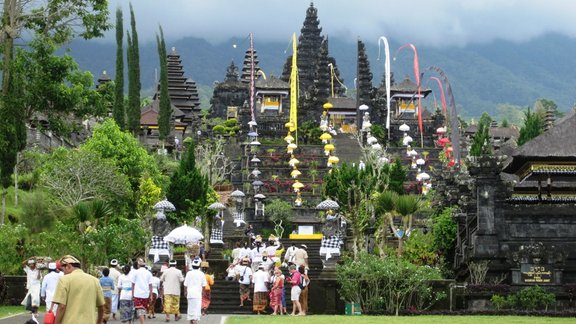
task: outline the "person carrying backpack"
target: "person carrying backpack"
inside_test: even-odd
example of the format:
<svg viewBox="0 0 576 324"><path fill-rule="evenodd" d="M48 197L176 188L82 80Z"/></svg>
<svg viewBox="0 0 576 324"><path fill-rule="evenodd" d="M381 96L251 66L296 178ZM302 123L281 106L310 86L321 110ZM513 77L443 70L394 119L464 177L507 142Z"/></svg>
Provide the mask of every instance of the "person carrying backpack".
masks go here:
<svg viewBox="0 0 576 324"><path fill-rule="evenodd" d="M298 272L300 273L300 277L299 286L301 290L299 300L302 312L302 315L306 315L308 311L308 298L309 286L310 280L304 266L300 266L299 268L298 266Z"/></svg>

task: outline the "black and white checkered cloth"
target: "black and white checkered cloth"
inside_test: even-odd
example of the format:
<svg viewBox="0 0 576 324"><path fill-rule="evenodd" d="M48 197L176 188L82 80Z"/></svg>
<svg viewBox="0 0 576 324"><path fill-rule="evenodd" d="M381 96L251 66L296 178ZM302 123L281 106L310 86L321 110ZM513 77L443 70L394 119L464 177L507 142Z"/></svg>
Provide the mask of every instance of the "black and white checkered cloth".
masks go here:
<svg viewBox="0 0 576 324"><path fill-rule="evenodd" d="M223 232L221 228L213 228L211 232L210 241L213 242L222 242L223 238Z"/></svg>
<svg viewBox="0 0 576 324"><path fill-rule="evenodd" d="M152 239L152 245L151 247L152 249L167 250L169 249L169 243L164 241L164 237L160 236L153 236Z"/></svg>
<svg viewBox="0 0 576 324"><path fill-rule="evenodd" d="M322 238L321 246L321 250L322 248L329 249L339 249L340 247L343 243L340 237L338 236L330 236L326 237L326 236Z"/></svg>

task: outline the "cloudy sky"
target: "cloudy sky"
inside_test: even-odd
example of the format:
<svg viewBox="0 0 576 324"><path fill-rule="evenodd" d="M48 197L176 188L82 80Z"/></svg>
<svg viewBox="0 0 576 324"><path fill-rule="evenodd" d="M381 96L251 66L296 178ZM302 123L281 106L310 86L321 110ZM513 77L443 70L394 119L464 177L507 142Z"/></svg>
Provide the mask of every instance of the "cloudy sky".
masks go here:
<svg viewBox="0 0 576 324"><path fill-rule="evenodd" d="M365 42L383 36L401 43L408 42L418 45L435 46L455 45L460 46L499 39L521 42L548 32L557 32L576 38L576 24L574 20L576 1L564 0L315 0L314 5L318 11L321 26L325 35L353 40L360 36ZM137 19L140 39L145 42L153 40L159 24L163 26L167 39L176 39L188 36L204 38L215 44L223 42L233 37L242 38L252 31L257 40L289 41L292 32L299 33L310 1L306 0L132 0ZM129 0L110 0L111 20L114 21L114 11L117 6L122 6L127 16ZM112 32L106 39L113 39Z"/></svg>

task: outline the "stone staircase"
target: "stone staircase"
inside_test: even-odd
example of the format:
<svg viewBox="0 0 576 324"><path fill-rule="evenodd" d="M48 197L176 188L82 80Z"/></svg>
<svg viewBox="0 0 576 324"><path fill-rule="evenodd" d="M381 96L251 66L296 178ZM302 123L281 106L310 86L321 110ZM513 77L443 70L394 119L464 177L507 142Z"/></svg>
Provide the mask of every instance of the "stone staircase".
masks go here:
<svg viewBox="0 0 576 324"><path fill-rule="evenodd" d="M209 313L228 314L252 314L252 303L247 301L244 303L245 307L239 307L239 284L235 281L227 281L220 277L216 277L214 286L212 286L212 295L211 304L208 310ZM282 242L286 248L290 246L294 243L298 247L305 243L308 247L307 251L309 256L309 274L311 281L320 278L323 268L322 260L319 254L321 240L313 240L307 239L301 240L281 239ZM290 294L290 288L285 290L287 305L288 309L291 309ZM186 303L181 301L181 309L185 310ZM282 268L284 275L288 276L288 269ZM252 290L250 296L252 297L253 293Z"/></svg>
<svg viewBox="0 0 576 324"><path fill-rule="evenodd" d="M335 147L335 155L340 159L340 163L344 163L349 164L355 163L357 165L362 158L362 150L355 135L351 134L344 133L333 136L332 142Z"/></svg>

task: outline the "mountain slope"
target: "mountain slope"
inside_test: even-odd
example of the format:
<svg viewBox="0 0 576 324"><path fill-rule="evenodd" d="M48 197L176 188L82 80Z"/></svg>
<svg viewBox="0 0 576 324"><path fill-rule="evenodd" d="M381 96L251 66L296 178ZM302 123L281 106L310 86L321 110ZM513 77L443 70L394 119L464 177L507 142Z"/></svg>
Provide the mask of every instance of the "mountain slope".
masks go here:
<svg viewBox="0 0 576 324"><path fill-rule="evenodd" d="M451 83L457 105L464 116L479 116L485 111L494 114L498 104L510 104L524 107L532 105L537 98L553 99L564 112L573 105L576 79L570 72L576 67L576 39L551 33L524 43L502 41L460 48L456 47L436 48L418 47L420 71L424 72L423 85L438 93L436 84L428 79L435 74L425 69L433 65L444 70ZM214 45L203 39L189 37L167 44L170 48L174 46L181 55L187 76L193 79L205 90L203 104L207 105L213 83L223 79L227 67L232 60L241 67L248 44L246 40L233 40L222 44ZM91 71L97 77L105 69L113 79L114 73L115 45L93 41L75 41L70 46L70 51L82 69ZM255 47L257 51L260 66L267 75L280 75L285 61L290 54L288 43L258 42L256 33ZM331 56L335 57L344 82L349 89L353 88L356 69L356 44L342 41L331 35L329 44ZM155 42L141 45L141 72L144 95L151 95L156 78L156 69L158 62ZM395 53L402 44L391 41L391 55L398 58L392 62L392 69L398 82L408 75L413 79L412 61L413 55L409 48ZM374 77L373 84L379 86L383 73L383 56L379 61L377 43L364 40Z"/></svg>

